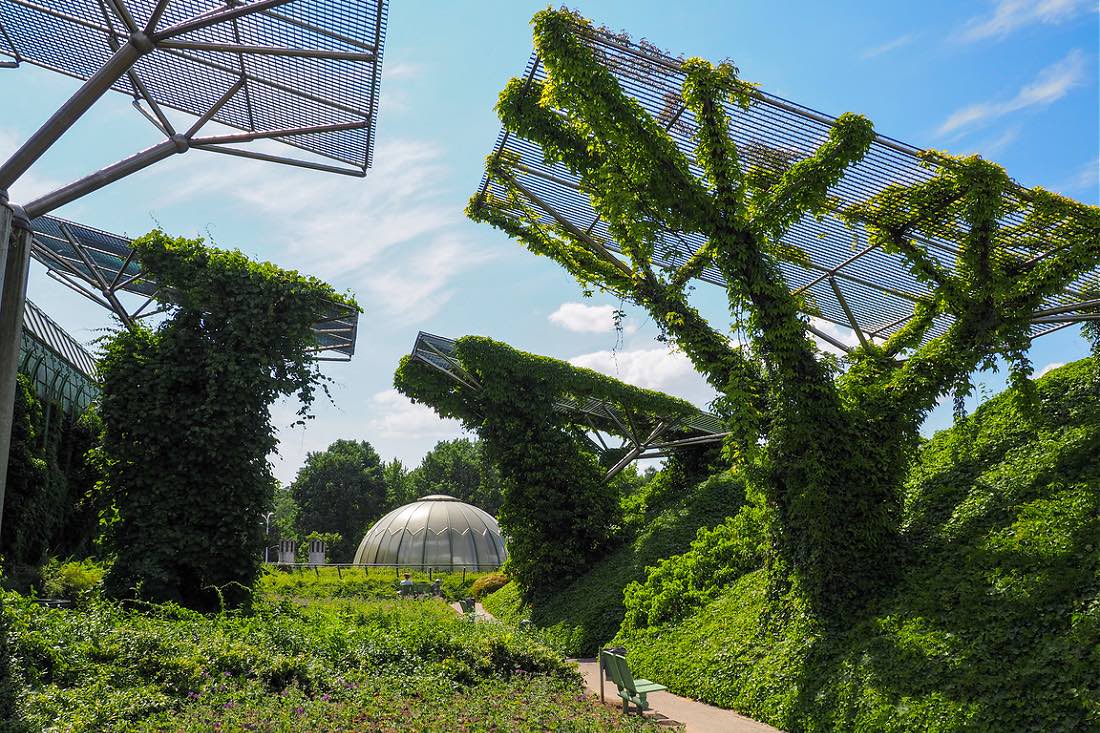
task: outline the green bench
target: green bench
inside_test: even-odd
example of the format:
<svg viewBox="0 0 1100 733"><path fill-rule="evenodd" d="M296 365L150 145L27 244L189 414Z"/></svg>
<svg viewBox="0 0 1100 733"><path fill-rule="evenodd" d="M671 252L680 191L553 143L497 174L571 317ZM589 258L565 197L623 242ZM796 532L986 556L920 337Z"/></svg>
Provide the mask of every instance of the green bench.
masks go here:
<svg viewBox="0 0 1100 733"><path fill-rule="evenodd" d="M476 613L476 601L472 598L463 598L458 601L462 610L463 614L471 616Z"/></svg>
<svg viewBox="0 0 1100 733"><path fill-rule="evenodd" d="M639 715L649 708L647 693L667 690L665 686L641 678L635 679L624 656L602 649L600 653L602 664L617 687L619 696L623 701L623 712L628 713L631 702L637 706Z"/></svg>
<svg viewBox="0 0 1100 733"><path fill-rule="evenodd" d="M418 598L430 596L435 596L442 597L442 593L440 585L441 581L429 582L415 581L411 584L402 585L398 582L397 593L400 598Z"/></svg>

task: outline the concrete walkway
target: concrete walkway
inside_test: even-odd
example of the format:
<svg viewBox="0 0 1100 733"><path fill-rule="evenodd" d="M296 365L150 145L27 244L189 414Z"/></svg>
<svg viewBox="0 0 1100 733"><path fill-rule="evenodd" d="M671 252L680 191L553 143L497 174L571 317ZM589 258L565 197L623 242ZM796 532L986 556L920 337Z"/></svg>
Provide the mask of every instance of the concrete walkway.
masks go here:
<svg viewBox="0 0 1100 733"><path fill-rule="evenodd" d="M719 708L666 692L653 692L648 695L652 717L660 723L675 726L681 724L685 733L782 733L777 729L728 710ZM593 659L574 660L584 678L586 687L598 696L600 689L598 662ZM614 683L606 682L604 690L607 704L621 706Z"/></svg>

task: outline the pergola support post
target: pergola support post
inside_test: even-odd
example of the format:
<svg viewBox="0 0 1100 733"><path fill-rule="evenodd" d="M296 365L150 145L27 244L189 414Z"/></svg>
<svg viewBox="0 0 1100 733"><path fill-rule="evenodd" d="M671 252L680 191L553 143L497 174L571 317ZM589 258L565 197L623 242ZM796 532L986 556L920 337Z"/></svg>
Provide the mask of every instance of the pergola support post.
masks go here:
<svg viewBox="0 0 1100 733"><path fill-rule="evenodd" d="M0 261L3 265L2 288L0 292L0 532L2 528L3 511L12 428L21 336L30 257L32 234L31 224L21 209L9 206L6 201L0 200Z"/></svg>

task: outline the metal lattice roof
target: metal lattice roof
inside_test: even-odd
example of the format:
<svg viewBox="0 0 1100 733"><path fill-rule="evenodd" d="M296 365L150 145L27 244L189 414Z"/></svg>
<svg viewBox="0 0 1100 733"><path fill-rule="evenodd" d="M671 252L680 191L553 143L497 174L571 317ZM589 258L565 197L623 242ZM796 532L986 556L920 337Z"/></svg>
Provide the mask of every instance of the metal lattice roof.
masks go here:
<svg viewBox="0 0 1100 733"><path fill-rule="evenodd" d="M126 324L164 311L166 307L153 305L161 298L171 303L172 291L162 289L144 275L127 238L90 227L50 216L43 216L33 220L32 256L48 268L48 274L56 280L116 314ZM316 351L329 353L330 358L350 359L354 352L359 311L342 303L328 302L319 306L313 331L317 339ZM117 296L121 292L136 294L144 299L137 309L126 307Z"/></svg>
<svg viewBox="0 0 1100 733"><path fill-rule="evenodd" d="M140 108L163 132L165 120L157 105L213 120L254 135L248 139L271 138L352 167L338 171L361 175L371 165L387 10L387 0L157 0L0 0L0 54L86 80L98 71L135 30L143 29L155 46L111 87L147 104L153 115ZM217 135L193 140L193 146L225 152L224 145L245 141Z"/></svg>
<svg viewBox="0 0 1100 733"><path fill-rule="evenodd" d="M824 319L880 339L895 333L912 317L914 303L929 297L930 289L911 274L900 255L889 254L868 244L866 233L859 227L853 229L832 214L821 219L808 215L791 227L783 241L804 251L812 262L809 268L786 261L779 263L791 291L810 294ZM661 123L692 165L695 175L703 173L694 163L696 120L682 102L681 89L685 76L678 60L645 44L635 44L602 30L578 28L577 32L616 76L623 90ZM737 144L745 168L781 159L791 164L812 154L827 138L835 118L757 90L747 111L728 101L729 135ZM595 212L577 177L561 164L547 164L540 145L502 130L497 139L496 154L507 151L519 159L512 172L519 184L538 198L530 204L541 213L540 225L553 225L566 221L613 251L621 253L606 224ZM919 148L879 135L862 161L852 166L830 193L840 209L867 200L891 184L913 184L927 181L935 175L918 160ZM1035 316L1033 338L1069 325L1075 314L1089 305L1087 294L1100 286L1100 269L1084 275L1057 297L1051 298ZM681 266L706 240L698 232L665 232L654 256L656 265L671 268ZM923 239L924 247L946 268L953 271L956 251L951 241ZM1041 232L1018 232L1009 251L1029 257L1042 257L1045 253L1024 240ZM528 84L546 79L546 69L534 53L524 70ZM507 186L485 174L480 191L506 201ZM724 278L713 264L700 273L699 280L724 286ZM942 334L952 322L951 316L938 317L927 338ZM1015 213L1002 223L1009 227L1023 224L1023 214ZM516 206L508 213L526 222L524 212Z"/></svg>
<svg viewBox="0 0 1100 733"><path fill-rule="evenodd" d="M19 370L30 378L39 397L45 401L58 403L67 411L83 411L100 394L96 381L96 363L94 358L84 347L33 303L27 300L24 309L24 322L20 344Z"/></svg>
<svg viewBox="0 0 1100 733"><path fill-rule="evenodd" d="M670 449L683 446L722 442L728 433L719 416L696 410L686 415L646 416L631 412L630 406L596 398L560 394L553 405L555 410L568 416L570 421L583 430L589 430L599 438L600 444L591 446L602 454L612 452L598 433L603 432L617 435L624 439L624 445L614 449L616 463L609 469L608 479L634 459L665 456ZM480 389L476 379L463 367L455 352L456 340L419 331L410 357L443 373L464 387L476 391Z"/></svg>

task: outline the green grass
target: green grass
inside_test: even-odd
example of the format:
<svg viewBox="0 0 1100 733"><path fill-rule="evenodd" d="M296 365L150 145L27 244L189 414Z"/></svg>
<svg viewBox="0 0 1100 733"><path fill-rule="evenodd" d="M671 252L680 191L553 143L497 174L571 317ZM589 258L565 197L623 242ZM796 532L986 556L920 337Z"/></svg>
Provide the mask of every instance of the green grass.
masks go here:
<svg viewBox="0 0 1100 733"><path fill-rule="evenodd" d="M320 567L315 569L267 570L261 577L257 585L258 595L271 600L298 598L333 598L392 599L397 595L398 585L402 574L409 572L413 581L427 583L431 580L426 572L401 570L399 574L392 569L374 568L350 568ZM434 573L431 578L442 578L441 589L445 598L452 601L469 596L471 586L479 578L490 573L459 572L443 573Z"/></svg>
<svg viewBox="0 0 1100 733"><path fill-rule="evenodd" d="M259 602L251 613L204 616L172 606L129 608L93 599L81 610L45 609L14 593L5 593L3 610L10 624L15 669L23 687L19 702L25 730L77 731L360 731L364 730L643 731L654 727L595 704L581 692L578 675L558 655L539 643L498 624L470 623L439 601L368 601L342 598L303 607L289 602Z"/></svg>
<svg viewBox="0 0 1100 733"><path fill-rule="evenodd" d="M1039 381L1040 403L1031 407L1011 392L993 399L957 426L938 434L923 446L906 488L903 538L908 559L899 584L888 596L874 601L870 613L841 629L825 630L805 609L796 590L770 597L765 570L752 571L717 591L716 598L681 620L621 633L636 673L669 686L672 690L737 710L789 731L1100 731L1100 376L1089 359L1053 371Z"/></svg>
<svg viewBox="0 0 1100 733"><path fill-rule="evenodd" d="M511 583L482 599L483 607L497 618L513 625L528 617L534 623L533 632L545 643L567 656L594 656L600 645L614 637L623 619L623 590L630 582L645 578L647 567L666 557L686 550L700 529L721 523L727 515L735 513L744 500L744 487L741 481L727 474L712 477L698 486L690 488L686 496L676 497L672 506L640 521L643 526L634 540L616 550L603 562L542 605L533 608L522 603L515 585Z"/></svg>

